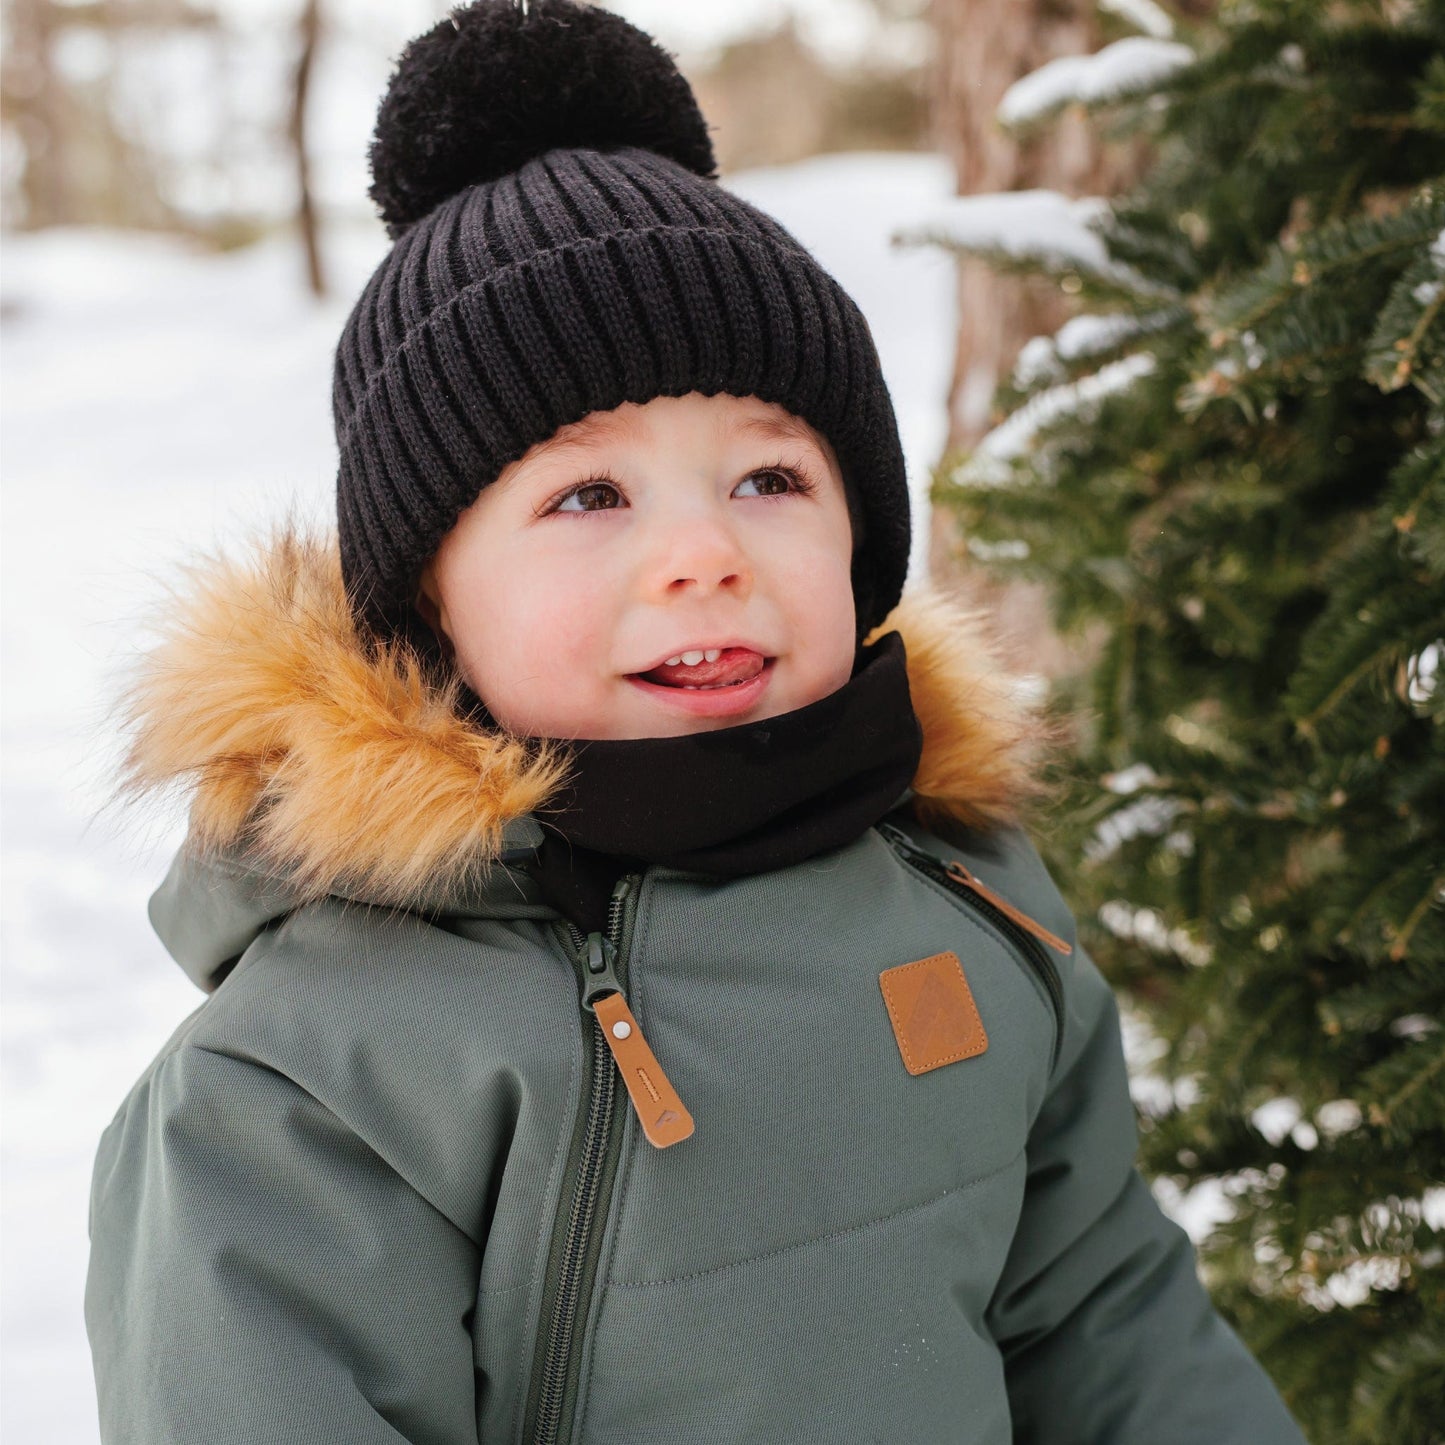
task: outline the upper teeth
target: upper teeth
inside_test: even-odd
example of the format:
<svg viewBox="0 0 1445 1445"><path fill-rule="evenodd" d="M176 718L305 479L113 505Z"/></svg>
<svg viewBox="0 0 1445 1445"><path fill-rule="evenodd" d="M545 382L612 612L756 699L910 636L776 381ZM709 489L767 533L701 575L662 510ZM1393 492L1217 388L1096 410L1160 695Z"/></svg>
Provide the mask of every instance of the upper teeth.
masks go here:
<svg viewBox="0 0 1445 1445"><path fill-rule="evenodd" d="M682 665L694 666L705 660L709 662L715 661L719 658L721 649L708 649L706 650L690 650L673 657L666 659L665 665L671 666Z"/></svg>

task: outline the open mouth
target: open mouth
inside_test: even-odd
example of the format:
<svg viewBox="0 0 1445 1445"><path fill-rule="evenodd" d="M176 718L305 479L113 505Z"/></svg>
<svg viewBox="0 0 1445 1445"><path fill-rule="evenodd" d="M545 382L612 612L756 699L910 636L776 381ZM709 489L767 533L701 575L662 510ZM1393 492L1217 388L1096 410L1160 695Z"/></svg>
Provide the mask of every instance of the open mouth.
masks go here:
<svg viewBox="0 0 1445 1445"><path fill-rule="evenodd" d="M761 673L771 660L759 653L746 648L721 648L713 655L684 654L681 660L661 664L647 672L635 675L655 685L690 690L711 690L742 685L751 681ZM699 659L691 662L684 660L690 657Z"/></svg>
<svg viewBox="0 0 1445 1445"><path fill-rule="evenodd" d="M628 675L628 681L664 704L693 715L720 716L743 712L753 707L768 687L776 659L747 649L722 649L715 659L661 665L644 673Z"/></svg>

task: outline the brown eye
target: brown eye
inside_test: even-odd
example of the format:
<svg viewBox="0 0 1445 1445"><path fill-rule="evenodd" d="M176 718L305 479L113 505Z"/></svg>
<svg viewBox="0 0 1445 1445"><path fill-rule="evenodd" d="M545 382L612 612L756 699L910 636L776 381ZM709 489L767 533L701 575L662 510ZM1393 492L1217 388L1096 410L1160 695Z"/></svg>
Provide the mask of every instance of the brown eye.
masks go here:
<svg viewBox="0 0 1445 1445"><path fill-rule="evenodd" d="M558 511L585 512L614 509L620 505L620 495L615 487L610 483L600 481L583 484L567 494L553 510ZM570 505L575 501L578 505Z"/></svg>
<svg viewBox="0 0 1445 1445"><path fill-rule="evenodd" d="M761 485L755 495L770 496L783 495L795 488L796 480L792 473L779 469L764 469L752 473L739 484L741 488L757 480Z"/></svg>

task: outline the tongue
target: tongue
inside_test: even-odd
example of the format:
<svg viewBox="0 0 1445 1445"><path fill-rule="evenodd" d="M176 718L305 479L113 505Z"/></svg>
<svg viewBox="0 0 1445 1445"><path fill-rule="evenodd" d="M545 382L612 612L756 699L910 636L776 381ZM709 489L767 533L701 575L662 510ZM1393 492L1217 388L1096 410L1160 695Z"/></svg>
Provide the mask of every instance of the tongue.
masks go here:
<svg viewBox="0 0 1445 1445"><path fill-rule="evenodd" d="M749 680L761 672L765 664L765 657L753 651L740 648L723 649L716 661L693 664L661 665L640 675L648 681L665 686L699 686L737 683Z"/></svg>

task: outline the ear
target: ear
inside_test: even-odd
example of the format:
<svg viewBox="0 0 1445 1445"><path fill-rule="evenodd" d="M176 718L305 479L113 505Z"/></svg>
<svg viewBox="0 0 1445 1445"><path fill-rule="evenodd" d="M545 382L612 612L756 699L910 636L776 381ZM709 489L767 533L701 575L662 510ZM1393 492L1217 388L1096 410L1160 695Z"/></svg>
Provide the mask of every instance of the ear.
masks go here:
<svg viewBox="0 0 1445 1445"><path fill-rule="evenodd" d="M440 604L430 562L427 563L420 576L417 593L413 604L416 610L437 637L446 655L450 658L455 657L454 646L447 627L445 610Z"/></svg>

